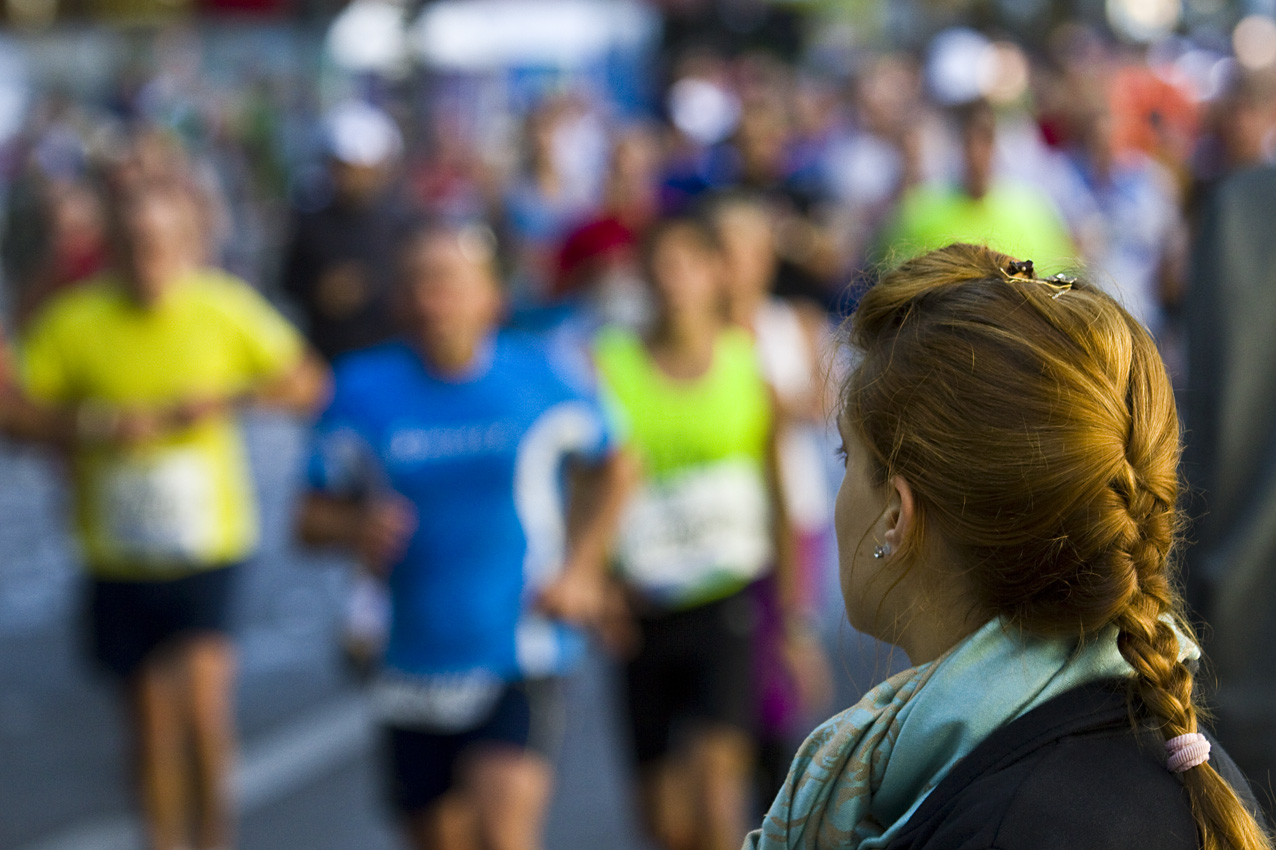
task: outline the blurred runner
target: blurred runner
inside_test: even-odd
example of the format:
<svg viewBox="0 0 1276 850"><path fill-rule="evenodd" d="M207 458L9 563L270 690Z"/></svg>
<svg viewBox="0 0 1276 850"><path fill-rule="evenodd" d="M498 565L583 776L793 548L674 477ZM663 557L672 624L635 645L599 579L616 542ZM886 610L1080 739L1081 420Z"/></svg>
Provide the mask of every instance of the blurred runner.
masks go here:
<svg viewBox="0 0 1276 850"><path fill-rule="evenodd" d="M230 780L234 746L232 686L235 656L228 634L230 604L239 568L256 546L257 520L247 464L235 419L237 409L258 402L306 414L325 392L325 375L294 329L244 282L196 265L198 206L184 182L152 179L148 182L124 181L109 189L106 203L114 269L56 298L34 319L23 346L25 388L36 408L17 425L23 436L56 443L69 455L79 539L91 574L89 598L90 637L96 661L126 686L137 747L138 773L149 844L155 850L230 848L234 840Z"/></svg>
<svg viewBox="0 0 1276 850"><path fill-rule="evenodd" d="M330 361L341 354L384 342L394 331L389 308L396 256L417 220L390 181L404 144L398 129L388 115L364 103L350 102L339 105L325 117L323 129L328 157L328 183L312 191L317 197L304 199L294 215L282 273L282 289L302 309L308 336L320 353Z"/></svg>
<svg viewBox="0 0 1276 850"><path fill-rule="evenodd" d="M916 186L905 193L878 246L875 260L899 260L958 241L981 243L991 241L995 248L1017 255L1035 257L1039 268L1053 272L1074 265L1076 252L1065 223L1049 198L1031 185L1001 178L996 174L994 158L997 138L997 115L987 101L978 100L959 108L956 115L961 137L962 178L959 184Z"/></svg>
<svg viewBox="0 0 1276 850"><path fill-rule="evenodd" d="M381 343L395 333L390 306L397 254L418 221L414 211L390 183L404 144L397 127L388 115L362 102L346 102L326 114L323 129L328 157L328 184L319 191L323 199L312 209L298 210L294 215L290 242L285 252L282 283L284 290L302 309L306 331L313 344L330 361L346 353ZM388 606L382 586L364 576L354 576L345 617L343 651L355 674L368 676L386 637Z"/></svg>
<svg viewBox="0 0 1276 850"><path fill-rule="evenodd" d="M20 390L17 373L8 339L2 326L0 328L0 435L20 435L27 429L22 419L26 405Z"/></svg>
<svg viewBox="0 0 1276 850"><path fill-rule="evenodd" d="M72 285L100 271L105 263L105 236L99 199L88 182L77 179L49 180L28 172L11 187L5 237L2 248L6 276L12 293L13 317L16 326L22 328L47 300Z"/></svg>
<svg viewBox="0 0 1276 850"><path fill-rule="evenodd" d="M590 167L591 154L600 141L601 129L597 126L584 102L569 96L552 96L537 105L527 117L521 149L525 159L519 172L511 180L501 205L504 215L502 227L512 248L514 301L534 305L543 303L550 297L558 246L580 222L592 217L600 200ZM607 163L597 162L599 174Z"/></svg>
<svg viewBox="0 0 1276 850"><path fill-rule="evenodd" d="M4 329L0 326L0 436L22 439L40 439L45 423L45 412L41 406L32 403L22 391L20 369Z"/></svg>
<svg viewBox="0 0 1276 850"><path fill-rule="evenodd" d="M1187 237L1174 177L1157 162L1135 148L1123 151L1116 146L1114 117L1102 100L1088 108L1082 108L1075 121L1078 137L1066 159L1071 186L1065 210L1078 235L1078 244L1094 282L1106 289L1152 333L1173 375L1181 379L1184 366L1180 335L1173 319L1174 308L1181 305Z"/></svg>
<svg viewBox="0 0 1276 850"><path fill-rule="evenodd" d="M778 485L772 401L747 331L723 325L720 308L723 267L721 249L713 229L699 219L671 218L656 225L649 236L644 264L656 298L658 315L650 336L614 327L603 332L594 351L601 378L621 409L646 478L622 525L615 559L639 625L627 671L629 717L640 774L642 808L650 833L664 848L738 848L748 824L756 723L752 636L756 615L750 586L775 567L785 620L796 627L785 635L794 656L808 655L813 649L800 621L787 516Z"/></svg>
<svg viewBox="0 0 1276 850"><path fill-rule="evenodd" d="M826 383L820 369L820 353L830 334L826 314L815 304L772 296L778 262L771 213L761 200L741 193L715 198L708 209L725 257L726 318L752 336L759 366L776 400L777 442L786 512L795 534L798 599L802 619L791 624L815 635L818 616L816 588L824 586L820 575L833 563L827 546L832 518L832 490L824 462L834 451L827 443ZM755 685L759 702L759 764L763 777L760 797L768 802L779 792L797 745L809 729L802 723L826 708L832 696L832 675L822 654L807 651L794 658L785 658L784 621L773 575L758 583L759 622L756 638Z"/></svg>
<svg viewBox="0 0 1276 850"><path fill-rule="evenodd" d="M622 132L614 143L603 193L603 205L599 215L577 227L564 238L558 253L558 270L554 288L554 297L575 301L585 313L593 331L598 323L614 323L636 328L644 325L650 317L649 293L638 268L637 246L645 229L656 217L658 210L658 170L660 163L658 140L649 128L635 125Z"/></svg>
<svg viewBox="0 0 1276 850"><path fill-rule="evenodd" d="M338 364L335 398L318 425L298 532L305 541L343 547L388 584L391 606L390 632L381 670L373 685L373 704L383 728L389 795L413 848L537 848L551 789L552 761L564 720L560 680L584 650L583 636L569 625L593 622L602 606L605 552L625 495L625 466L598 400L562 377L534 341L494 332L503 307L488 231L435 229L414 238L406 251L398 297L405 338L349 357ZM564 504L563 472L572 472L571 503Z"/></svg>

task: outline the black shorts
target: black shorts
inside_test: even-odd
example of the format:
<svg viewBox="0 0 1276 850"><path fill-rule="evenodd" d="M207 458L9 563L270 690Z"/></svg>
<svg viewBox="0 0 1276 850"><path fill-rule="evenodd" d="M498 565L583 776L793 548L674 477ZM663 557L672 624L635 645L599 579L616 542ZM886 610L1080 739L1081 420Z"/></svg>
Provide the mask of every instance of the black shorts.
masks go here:
<svg viewBox="0 0 1276 850"><path fill-rule="evenodd" d="M402 816L424 810L455 787L460 763L477 749L487 746L505 746L522 749L554 761L562 739L565 714L561 679L548 678L509 684L486 720L473 729L458 733L438 733L390 725L383 727L382 740L385 760L388 803Z"/></svg>
<svg viewBox="0 0 1276 850"><path fill-rule="evenodd" d="M102 668L123 679L131 677L153 653L180 636L196 633L225 633L229 631L231 601L239 568L234 565L214 568L169 580L143 580L135 581L91 579L88 602L88 638L90 655Z"/></svg>
<svg viewBox="0 0 1276 850"><path fill-rule="evenodd" d="M752 735L756 727L757 706L752 681L752 633L756 619L753 597L746 591L709 604L640 619L641 645L638 655L627 665L627 704L636 758L640 766L665 757L674 746L674 738L692 724L730 727Z"/></svg>

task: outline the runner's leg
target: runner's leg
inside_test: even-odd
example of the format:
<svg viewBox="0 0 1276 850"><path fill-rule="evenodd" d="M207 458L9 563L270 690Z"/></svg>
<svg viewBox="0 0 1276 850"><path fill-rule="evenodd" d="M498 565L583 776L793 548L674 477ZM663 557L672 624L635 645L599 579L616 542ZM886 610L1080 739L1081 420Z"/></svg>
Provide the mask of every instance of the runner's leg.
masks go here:
<svg viewBox="0 0 1276 850"><path fill-rule="evenodd" d="M664 757L644 765L640 780L640 808L645 826L653 839L663 850L695 850L697 837L694 784L689 764L685 758L671 752Z"/></svg>
<svg viewBox="0 0 1276 850"><path fill-rule="evenodd" d="M473 733L443 734L386 725L382 730L382 747L388 803L399 815L407 845L414 850L482 850L478 840L477 816L473 800L457 788L458 760Z"/></svg>
<svg viewBox="0 0 1276 850"><path fill-rule="evenodd" d="M188 721L193 748L198 814L195 830L196 850L216 850L232 847L234 824L231 778L235 756L233 689L235 658L233 646L228 636L214 633L192 635L178 649L184 669L188 698Z"/></svg>
<svg viewBox="0 0 1276 850"><path fill-rule="evenodd" d="M149 843L152 850L178 850L186 845L191 813L191 793L183 713L180 668L170 653L157 653L146 659L131 680L133 724L136 737L138 775Z"/></svg>
<svg viewBox="0 0 1276 850"><path fill-rule="evenodd" d="M459 792L450 792L425 809L406 815L404 819L404 827L411 850L482 850L478 840L479 831L477 810L471 799Z"/></svg>
<svg viewBox="0 0 1276 850"><path fill-rule="evenodd" d="M697 850L734 850L740 846L748 829L755 754L753 735L756 728L757 699L752 674L754 668L752 628L756 625L755 597L748 589L704 608L697 624L694 715L698 722L688 744L697 813Z"/></svg>
<svg viewBox="0 0 1276 850"><path fill-rule="evenodd" d="M727 726L713 726L698 734L691 747L691 771L697 792L693 797L701 802L697 846L698 850L737 850L747 832L750 819L750 785L754 760L753 745L748 734Z"/></svg>
<svg viewBox="0 0 1276 850"><path fill-rule="evenodd" d="M466 785L475 801L484 850L540 850L545 816L552 790L552 764L539 754L523 749L506 746L485 746L473 752L466 769Z"/></svg>

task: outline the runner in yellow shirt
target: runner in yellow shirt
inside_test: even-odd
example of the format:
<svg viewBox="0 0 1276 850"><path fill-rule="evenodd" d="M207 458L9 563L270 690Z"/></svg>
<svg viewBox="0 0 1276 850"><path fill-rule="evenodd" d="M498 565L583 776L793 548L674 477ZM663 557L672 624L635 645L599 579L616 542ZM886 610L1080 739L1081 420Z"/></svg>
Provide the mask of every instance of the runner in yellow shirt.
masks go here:
<svg viewBox="0 0 1276 850"><path fill-rule="evenodd" d="M198 267L197 203L185 184L177 179L117 185L108 190L114 270L53 300L34 321L21 345L24 390L35 412L10 426L20 434L56 444L66 453L72 478L77 531L90 574L90 615L95 658L129 687L137 736L143 800L152 850L228 848L233 840L228 774L233 746L231 686L235 659L227 634L227 611L237 565L253 554L257 536L255 503L235 413L242 405L260 403L309 414L326 394L327 375L295 330L248 285L223 273Z"/></svg>

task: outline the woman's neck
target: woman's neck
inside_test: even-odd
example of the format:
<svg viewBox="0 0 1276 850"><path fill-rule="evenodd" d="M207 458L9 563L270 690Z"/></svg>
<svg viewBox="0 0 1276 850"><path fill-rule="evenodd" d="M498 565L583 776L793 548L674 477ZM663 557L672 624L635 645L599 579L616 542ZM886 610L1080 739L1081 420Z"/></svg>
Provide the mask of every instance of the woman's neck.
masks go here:
<svg viewBox="0 0 1276 850"><path fill-rule="evenodd" d="M697 378L706 373L712 364L714 347L721 324L716 315L687 315L674 317L668 316L658 324L651 338L649 348L653 357L662 370L675 379L689 380Z"/></svg>
<svg viewBox="0 0 1276 850"><path fill-rule="evenodd" d="M943 628L930 628L909 630L900 636L897 644L905 653L914 667L937 659L979 628L982 623L978 623L971 626L961 625L955 628L950 624Z"/></svg>
<svg viewBox="0 0 1276 850"><path fill-rule="evenodd" d="M412 343L425 362L429 371L446 380L453 381L462 381L472 376L481 369L490 349L490 340L486 337L440 340L418 335Z"/></svg>
<svg viewBox="0 0 1276 850"><path fill-rule="evenodd" d="M749 292L735 294L729 301L727 307L727 318L728 322L751 332L755 332L758 313L765 300L765 292Z"/></svg>
<svg viewBox="0 0 1276 850"><path fill-rule="evenodd" d="M972 590L951 572L930 571L928 585L919 589L907 614L908 622L898 624L895 638L892 642L903 649L914 666L938 659L993 617L975 600ZM917 573L924 574L928 571L917 569Z"/></svg>
<svg viewBox="0 0 1276 850"><path fill-rule="evenodd" d="M547 198L557 198L562 192L563 187L561 178L554 164L547 159L537 161L533 166L532 171L535 184L539 192Z"/></svg>
<svg viewBox="0 0 1276 850"><path fill-rule="evenodd" d="M147 311L159 308L175 284L194 270L193 264L175 261L161 264L157 262L143 269L133 268L123 264L119 268L128 298L139 308Z"/></svg>

